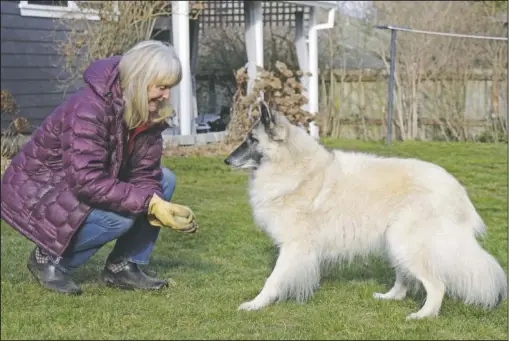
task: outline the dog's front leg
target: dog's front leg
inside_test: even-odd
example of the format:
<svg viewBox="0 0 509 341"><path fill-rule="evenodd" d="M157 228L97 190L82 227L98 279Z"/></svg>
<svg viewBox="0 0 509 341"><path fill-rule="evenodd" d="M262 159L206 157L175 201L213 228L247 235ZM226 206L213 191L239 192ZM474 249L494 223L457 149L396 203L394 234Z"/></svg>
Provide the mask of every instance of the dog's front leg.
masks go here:
<svg viewBox="0 0 509 341"><path fill-rule="evenodd" d="M278 299L281 300L294 295L298 301L303 301L312 295L314 289L318 286L320 278L319 269L319 265L314 254L296 245L290 246L282 246L275 266L271 274L267 279L260 293L252 300L244 303L239 306L238 310L258 310L271 304Z"/></svg>

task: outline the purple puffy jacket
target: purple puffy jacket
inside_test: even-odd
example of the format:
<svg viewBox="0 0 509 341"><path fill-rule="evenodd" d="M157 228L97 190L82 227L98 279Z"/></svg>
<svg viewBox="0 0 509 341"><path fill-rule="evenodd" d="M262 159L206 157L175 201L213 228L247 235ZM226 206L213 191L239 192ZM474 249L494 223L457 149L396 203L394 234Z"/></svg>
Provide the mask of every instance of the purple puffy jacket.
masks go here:
<svg viewBox="0 0 509 341"><path fill-rule="evenodd" d="M118 63L121 57L117 56L93 62L84 73L85 88L72 95L51 113L14 158L2 177L1 188L1 218L15 229L54 256L61 256L74 234L94 207L129 216L139 215L147 212L149 201L155 192L162 198L160 163L163 149L161 132L169 126L165 123L154 126L135 136L132 153L127 152L127 129L122 118L123 112L123 101L119 83Z"/></svg>

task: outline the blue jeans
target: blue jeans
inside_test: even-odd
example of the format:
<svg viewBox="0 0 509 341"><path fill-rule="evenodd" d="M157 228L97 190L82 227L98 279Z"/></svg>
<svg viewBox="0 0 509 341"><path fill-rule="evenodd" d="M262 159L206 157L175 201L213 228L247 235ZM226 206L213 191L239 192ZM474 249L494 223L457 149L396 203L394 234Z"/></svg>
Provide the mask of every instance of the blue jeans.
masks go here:
<svg viewBox="0 0 509 341"><path fill-rule="evenodd" d="M93 209L82 225L65 251L57 266L64 271L69 272L74 270L87 261L105 244L117 238L117 240L109 258L113 260L120 259L125 259L131 262L139 264L148 264L150 255L154 247L159 234L160 228L149 225L146 215L139 216L135 218L122 216L113 212L97 209ZM164 199L169 201L173 195L176 183L175 175L168 168L162 168L163 173L162 182L162 188Z"/></svg>

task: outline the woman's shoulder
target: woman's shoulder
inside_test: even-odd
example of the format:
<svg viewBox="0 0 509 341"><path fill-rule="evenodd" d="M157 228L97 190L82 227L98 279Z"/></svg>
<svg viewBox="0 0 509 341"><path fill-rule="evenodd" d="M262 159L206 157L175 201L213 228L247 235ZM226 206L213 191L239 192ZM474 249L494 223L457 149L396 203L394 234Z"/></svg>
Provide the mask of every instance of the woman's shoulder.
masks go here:
<svg viewBox="0 0 509 341"><path fill-rule="evenodd" d="M112 110L110 106L101 98L89 89L84 88L69 97L66 104L67 110L70 114L74 114L80 116L90 116L90 118L94 118L96 120L104 118L111 115Z"/></svg>

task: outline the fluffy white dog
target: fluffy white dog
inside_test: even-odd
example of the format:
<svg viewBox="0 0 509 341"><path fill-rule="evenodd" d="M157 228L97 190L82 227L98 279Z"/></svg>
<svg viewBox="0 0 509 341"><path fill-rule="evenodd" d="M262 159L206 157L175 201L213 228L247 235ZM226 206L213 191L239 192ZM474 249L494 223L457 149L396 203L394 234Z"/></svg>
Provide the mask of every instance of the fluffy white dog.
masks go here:
<svg viewBox="0 0 509 341"><path fill-rule="evenodd" d="M476 236L485 233L485 225L470 200L464 188L453 176L437 165L414 159L386 158L360 153L327 150L300 128L289 123L283 115L271 112L267 105L261 104L261 118L250 131L245 140L225 161L230 167L251 169L249 192L254 219L280 249L276 265L261 291L253 300L244 303L238 308L244 310L258 310L276 301L292 297L302 302L310 297L319 284L322 265L334 261L348 260L375 252L385 252L395 270L395 284L387 293L374 293L374 298L399 300L405 298L409 279L422 283L427 295L425 303L419 311L408 315L408 319L438 316L445 293L460 298L467 304L476 304L490 308L497 306L506 296L507 284L505 272L493 257L478 244Z"/></svg>

